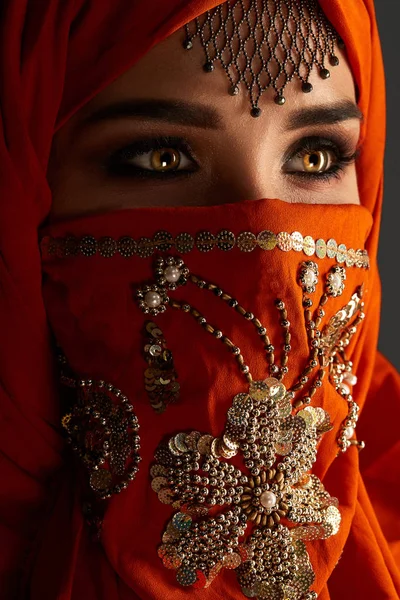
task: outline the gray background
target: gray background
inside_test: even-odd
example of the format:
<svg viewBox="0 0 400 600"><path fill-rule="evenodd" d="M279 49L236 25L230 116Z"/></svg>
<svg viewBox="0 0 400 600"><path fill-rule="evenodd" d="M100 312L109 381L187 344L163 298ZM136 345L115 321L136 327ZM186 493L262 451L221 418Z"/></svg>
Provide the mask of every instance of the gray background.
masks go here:
<svg viewBox="0 0 400 600"><path fill-rule="evenodd" d="M400 270L398 265L400 234L398 225L400 213L398 186L400 182L400 164L399 160L400 150L400 87L399 82L400 42L398 25L400 17L400 0L375 0L375 5L380 31L386 70L388 119L387 140L385 167L385 190L382 225L379 254L379 264L383 288L383 299L379 348L400 372L400 333L399 294L398 296Z"/></svg>

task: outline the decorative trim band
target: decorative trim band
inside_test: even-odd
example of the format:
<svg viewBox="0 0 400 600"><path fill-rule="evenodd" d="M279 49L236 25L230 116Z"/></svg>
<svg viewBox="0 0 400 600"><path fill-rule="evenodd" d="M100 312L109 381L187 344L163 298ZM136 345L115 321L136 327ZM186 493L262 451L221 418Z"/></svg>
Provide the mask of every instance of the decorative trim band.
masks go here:
<svg viewBox="0 0 400 600"><path fill-rule="evenodd" d="M217 249L223 251L229 251L236 247L242 252L252 252L256 247L265 250L272 250L277 248L285 252L292 251L303 252L307 257L316 256L320 259L327 257L335 260L340 264L345 263L347 267L369 268L370 264L367 250L347 248L345 244L338 244L336 240L331 238L327 242L322 239L315 240L310 236L305 236L296 231L290 234L286 232L275 233L266 229L257 235L249 231L245 231L236 236L230 230L222 230L215 235L209 231L200 231L194 236L184 231L175 236L166 231L159 231L152 238L142 237L137 240L125 235L117 240L107 236L97 239L89 235L79 237L69 236L58 238L47 236L41 239L41 248L42 256L54 256L61 258L72 256L79 256L90 257L99 255L105 258L110 258L117 254L125 258L136 256L140 258L146 258L152 256L155 251L165 252L175 248L179 254L187 254L195 248L204 253Z"/></svg>

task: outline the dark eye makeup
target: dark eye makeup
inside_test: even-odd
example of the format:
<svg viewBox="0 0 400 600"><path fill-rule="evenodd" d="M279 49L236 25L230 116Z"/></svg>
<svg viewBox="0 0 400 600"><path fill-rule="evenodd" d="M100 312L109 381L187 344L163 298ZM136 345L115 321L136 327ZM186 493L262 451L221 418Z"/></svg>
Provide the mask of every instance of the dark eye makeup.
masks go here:
<svg viewBox="0 0 400 600"><path fill-rule="evenodd" d="M285 173L291 176L303 179L325 181L333 178L340 179L341 174L345 171L346 167L354 163L357 159L361 151L360 147L354 150L353 142L342 134L335 136L328 137L318 136L311 136L305 137L298 141L289 149L284 158L284 164L283 169ZM328 169L318 172L296 171L291 171L287 165L296 157L301 158L323 151L328 152L331 157L331 163Z"/></svg>
<svg viewBox="0 0 400 600"><path fill-rule="evenodd" d="M150 138L139 140L115 152L107 159L106 166L108 173L112 176L167 179L173 177L178 177L187 176L199 170L199 166L194 154L190 146L184 139L173 136L162 136L155 138ZM177 151L181 154L186 156L192 164L191 166L181 170L159 171L148 169L144 169L135 165L132 161L148 153L164 149L169 149Z"/></svg>
<svg viewBox="0 0 400 600"><path fill-rule="evenodd" d="M160 137L141 139L112 153L106 160L104 167L110 177L127 177L145 179L161 179L168 180L189 177L198 171L200 167L192 148L186 140L180 137L170 136L158 136ZM333 134L328 136L310 136L304 137L294 143L284 155L282 169L283 173L292 178L299 178L303 180L322 181L327 181L333 178L340 179L347 166L355 162L361 150L354 151L354 143L341 133L337 135ZM158 150L172 150L185 157L186 167L181 169L176 168L165 171L160 171L135 165L134 161ZM322 151L330 155L330 166L325 170L317 172L311 172L291 169L289 165L291 161Z"/></svg>

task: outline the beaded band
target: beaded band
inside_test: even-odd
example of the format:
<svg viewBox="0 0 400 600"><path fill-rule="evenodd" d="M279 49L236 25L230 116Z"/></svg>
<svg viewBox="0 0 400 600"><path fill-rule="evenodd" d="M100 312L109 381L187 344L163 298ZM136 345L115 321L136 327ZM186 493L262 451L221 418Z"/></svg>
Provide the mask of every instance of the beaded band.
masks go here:
<svg viewBox="0 0 400 600"><path fill-rule="evenodd" d="M307 256L315 256L320 259L327 257L335 260L340 264L346 263L346 267L369 268L370 264L367 251L362 249L347 249L346 245L342 243L338 244L335 239L324 240L320 238L315 240L309 235L305 236L296 231L290 234L286 232L275 233L266 229L257 235L248 231L242 232L236 236L232 231L222 230L216 234L206 231L200 231L194 236L185 232L180 233L174 237L169 232L159 231L152 238L142 237L137 240L129 236L124 236L118 239L107 236L97 239L93 236L87 235L81 237L69 236L57 238L48 236L41 239L41 251L43 256L47 255L62 258L73 256L81 256L90 257L99 255L105 258L110 258L118 254L126 259L134 256L145 258L152 256L155 251L168 251L173 247L181 254L187 254L195 248L199 251L206 253L216 249L223 251L230 251L235 247L242 252L251 252L256 248L269 251L277 248L285 252L291 251L302 252Z"/></svg>

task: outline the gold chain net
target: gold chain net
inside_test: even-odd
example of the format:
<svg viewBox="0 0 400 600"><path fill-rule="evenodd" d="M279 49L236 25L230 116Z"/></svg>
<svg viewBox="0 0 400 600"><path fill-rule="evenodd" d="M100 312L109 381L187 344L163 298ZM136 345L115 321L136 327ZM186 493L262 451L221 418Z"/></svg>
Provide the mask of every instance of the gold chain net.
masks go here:
<svg viewBox="0 0 400 600"><path fill-rule="evenodd" d="M275 102L282 106L285 102L284 89L296 77L301 83L302 92L308 93L313 89L309 79L312 68L316 66L322 79L328 79L331 71L325 66L328 58L330 66L338 66L339 60L335 53L336 46L342 47L343 43L325 16L316 0L232 0L224 3L198 17L185 26L186 38L182 46L189 51L193 46L193 40L198 37L204 49L206 61L203 67L206 72L213 72L215 63L219 62L225 71L230 83L229 92L232 96L238 94L240 82L246 87L251 101L251 113L255 118L262 113L258 105L262 93L271 87L275 92Z"/></svg>

